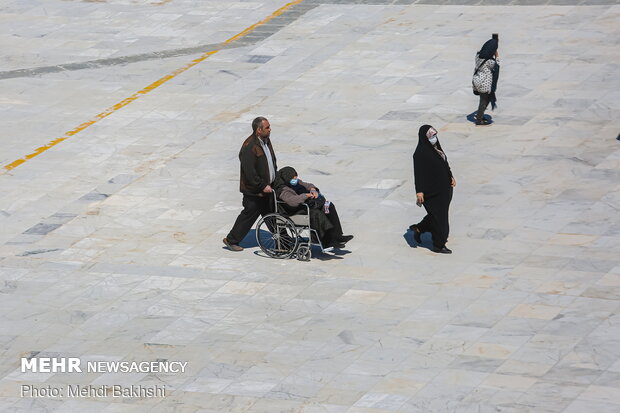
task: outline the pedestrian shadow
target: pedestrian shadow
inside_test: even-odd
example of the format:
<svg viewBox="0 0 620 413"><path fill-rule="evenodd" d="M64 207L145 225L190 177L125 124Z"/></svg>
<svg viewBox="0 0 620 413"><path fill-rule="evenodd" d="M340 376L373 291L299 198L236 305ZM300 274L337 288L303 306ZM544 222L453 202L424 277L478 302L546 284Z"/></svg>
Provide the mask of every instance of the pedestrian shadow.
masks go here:
<svg viewBox="0 0 620 413"><path fill-rule="evenodd" d="M477 111L475 111L466 116L466 118L467 120L475 124L476 120L475 115L476 117ZM492 116L488 114L484 114L486 115L483 115L483 119L489 122L490 124L493 123Z"/></svg>
<svg viewBox="0 0 620 413"><path fill-rule="evenodd" d="M408 228L403 235L403 237L408 244L412 248L422 248L432 250L432 235L423 233L421 236L422 244L419 244L415 241L412 230Z"/></svg>
<svg viewBox="0 0 620 413"><path fill-rule="evenodd" d="M258 244L256 240L255 230L253 228L244 238L238 245L245 249L258 247ZM223 245L221 249L230 250L226 245Z"/></svg>
<svg viewBox="0 0 620 413"><path fill-rule="evenodd" d="M245 249L248 248L253 248L258 247L258 244L256 238L256 231L255 229L251 229L245 237L239 244L239 245ZM266 235L269 232L264 231Z"/></svg>

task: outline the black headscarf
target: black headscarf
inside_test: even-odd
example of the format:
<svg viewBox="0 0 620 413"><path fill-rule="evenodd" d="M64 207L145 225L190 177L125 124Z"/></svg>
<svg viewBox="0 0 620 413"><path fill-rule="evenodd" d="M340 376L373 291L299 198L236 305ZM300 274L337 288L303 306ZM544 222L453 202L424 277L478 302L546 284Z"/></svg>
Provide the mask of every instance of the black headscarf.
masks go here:
<svg viewBox="0 0 620 413"><path fill-rule="evenodd" d="M419 129L418 136L419 134L419 144L423 137L426 137L426 135L429 129L433 127L430 125L424 124L426 125L422 125Z"/></svg>
<svg viewBox="0 0 620 413"><path fill-rule="evenodd" d="M435 148L436 147L443 152L439 139L434 147L428 138L427 133L432 126L428 125L424 125L420 127L418 134L419 139L418 144L413 155L414 167L414 176L416 192L423 192L426 194L431 194L451 189L451 181L452 175L447 160L444 160Z"/></svg>
<svg viewBox="0 0 620 413"><path fill-rule="evenodd" d="M430 125L424 125L420 127L418 134L419 141L415 151L417 153L418 151L425 152L429 149L436 153L435 147L436 147L443 151L443 150L438 139L435 145L430 142L427 136L429 129L434 128Z"/></svg>
<svg viewBox="0 0 620 413"><path fill-rule="evenodd" d="M305 193L309 192L304 186L298 183L297 185L291 185L289 181L298 175L295 169L289 166L287 166L282 168L277 172L274 180L273 187L277 192L285 186L292 188L298 194Z"/></svg>
<svg viewBox="0 0 620 413"><path fill-rule="evenodd" d="M493 39L493 38L484 43L484 44L478 53L478 56L482 59L489 59L493 58L498 48L498 39Z"/></svg>

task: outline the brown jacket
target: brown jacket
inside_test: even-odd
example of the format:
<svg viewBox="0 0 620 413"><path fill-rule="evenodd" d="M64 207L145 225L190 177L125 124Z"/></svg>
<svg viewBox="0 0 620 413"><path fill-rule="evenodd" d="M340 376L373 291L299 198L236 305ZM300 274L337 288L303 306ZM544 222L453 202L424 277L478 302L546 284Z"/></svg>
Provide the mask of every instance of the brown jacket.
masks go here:
<svg viewBox="0 0 620 413"><path fill-rule="evenodd" d="M266 186L271 184L269 177L269 168L267 159L257 136L252 133L244 142L239 153L240 165L240 192L250 195L264 196L263 190ZM274 168L277 172L276 157L273 148L269 139L267 139L267 145L271 153Z"/></svg>

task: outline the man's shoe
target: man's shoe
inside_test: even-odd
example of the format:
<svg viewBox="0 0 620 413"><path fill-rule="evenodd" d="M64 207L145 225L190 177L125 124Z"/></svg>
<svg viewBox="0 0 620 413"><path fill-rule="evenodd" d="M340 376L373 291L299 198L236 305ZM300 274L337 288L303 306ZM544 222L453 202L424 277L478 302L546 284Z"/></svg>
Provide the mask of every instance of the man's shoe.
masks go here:
<svg viewBox="0 0 620 413"><path fill-rule="evenodd" d="M224 237L223 242L229 249L229 250L237 252L239 251L243 251L243 248L237 244L233 244L229 242L227 238L225 238Z"/></svg>
<svg viewBox="0 0 620 413"><path fill-rule="evenodd" d="M445 246L441 248L435 247L432 248L432 251L436 253L449 254L450 254L453 252Z"/></svg>
<svg viewBox="0 0 620 413"><path fill-rule="evenodd" d="M342 235L337 238L337 241L344 244L353 239L355 237L352 235Z"/></svg>
<svg viewBox="0 0 620 413"><path fill-rule="evenodd" d="M476 120L475 124L478 126L488 126L492 123L485 119L481 120Z"/></svg>
<svg viewBox="0 0 620 413"><path fill-rule="evenodd" d="M417 226L417 225L414 224L409 227L409 229L413 232L414 240L419 244L423 243L422 242L421 237L421 232Z"/></svg>

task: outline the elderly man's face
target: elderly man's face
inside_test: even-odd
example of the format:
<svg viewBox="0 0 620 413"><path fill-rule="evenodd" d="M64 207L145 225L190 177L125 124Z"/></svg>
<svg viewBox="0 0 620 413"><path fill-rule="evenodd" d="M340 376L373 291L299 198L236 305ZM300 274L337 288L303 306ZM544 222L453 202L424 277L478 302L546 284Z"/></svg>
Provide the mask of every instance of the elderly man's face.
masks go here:
<svg viewBox="0 0 620 413"><path fill-rule="evenodd" d="M261 126L257 128L257 134L260 138L264 139L269 138L271 131L270 123L266 120L263 120Z"/></svg>

